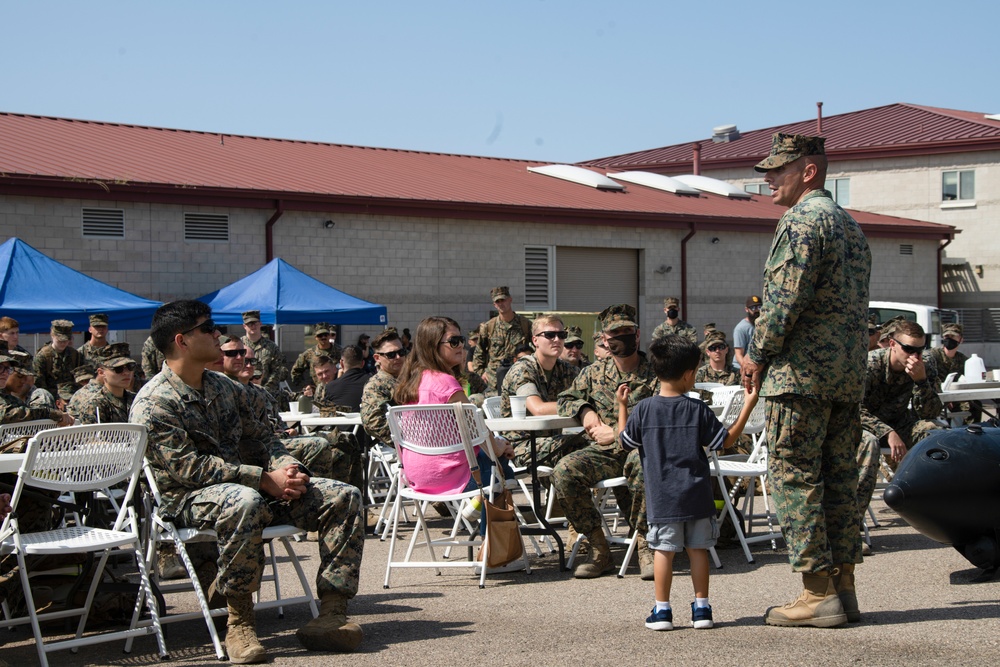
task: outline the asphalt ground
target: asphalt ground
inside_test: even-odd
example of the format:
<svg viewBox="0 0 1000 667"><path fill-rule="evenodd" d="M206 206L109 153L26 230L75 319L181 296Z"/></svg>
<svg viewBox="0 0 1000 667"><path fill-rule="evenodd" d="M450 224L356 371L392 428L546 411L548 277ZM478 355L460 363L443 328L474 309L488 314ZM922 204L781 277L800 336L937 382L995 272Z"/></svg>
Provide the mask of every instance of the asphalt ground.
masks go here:
<svg viewBox="0 0 1000 667"><path fill-rule="evenodd" d="M611 574L595 580L574 580L569 572L559 572L556 557L532 558L532 572L488 576L486 589L479 589L471 570L446 570L440 577L425 569L394 571L391 590L382 588L389 541L367 538L360 590L349 611L364 628L365 639L358 653L347 655L311 653L300 647L293 633L310 618L304 604L286 609L282 620L274 609L258 613L258 630L273 665L429 666L482 664L499 665L633 664L824 665L993 665L1000 648L1000 579L986 579L951 547L940 545L916 533L878 499L873 504L882 527L871 529L874 553L856 568L862 622L833 629L767 627L762 621L766 607L791 601L800 592L800 577L791 572L780 541L776 552L762 544L752 547L756 563L748 564L739 549L720 551L724 569L712 571L711 592L716 628L696 631L690 625L691 584L685 570L674 577L675 630L666 632L647 631L643 622L653 603L653 584L639 579L635 561L623 580ZM79 653L61 652L50 655L52 665L159 665L153 637L138 639L130 655L123 654L120 641L89 647ZM218 664L202 623L191 621L167 626L167 643L172 662L179 665ZM0 630L0 659L17 666L38 664L31 631L24 625L13 633ZM318 558L316 542L295 544L311 580ZM297 581L287 559L279 561L287 596L298 592ZM190 608L192 593L170 600L175 609ZM612 550L618 564L625 550L617 546ZM686 568L685 556L678 556L677 567Z"/></svg>

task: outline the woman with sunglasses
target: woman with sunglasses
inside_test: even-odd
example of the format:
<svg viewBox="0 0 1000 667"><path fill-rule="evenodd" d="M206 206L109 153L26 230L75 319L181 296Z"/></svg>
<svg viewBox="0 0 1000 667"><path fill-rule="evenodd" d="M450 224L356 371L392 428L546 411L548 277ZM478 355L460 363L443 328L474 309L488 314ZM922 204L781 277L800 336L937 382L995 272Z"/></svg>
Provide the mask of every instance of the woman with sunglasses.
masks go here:
<svg viewBox="0 0 1000 667"><path fill-rule="evenodd" d="M407 357L399 376L393 397L397 405L463 403L470 402L459 380L460 369L465 359L465 339L457 322L447 317L428 317L418 325L412 351ZM416 491L440 494L452 493L476 488L463 452L434 456L421 455L401 448L399 453L411 487ZM506 440L490 438L490 443L498 457L503 461L513 458L514 450ZM488 480L492 465L490 457L477 449L477 456L484 483ZM505 470L506 476L512 476L509 470ZM482 535L485 526L479 528Z"/></svg>

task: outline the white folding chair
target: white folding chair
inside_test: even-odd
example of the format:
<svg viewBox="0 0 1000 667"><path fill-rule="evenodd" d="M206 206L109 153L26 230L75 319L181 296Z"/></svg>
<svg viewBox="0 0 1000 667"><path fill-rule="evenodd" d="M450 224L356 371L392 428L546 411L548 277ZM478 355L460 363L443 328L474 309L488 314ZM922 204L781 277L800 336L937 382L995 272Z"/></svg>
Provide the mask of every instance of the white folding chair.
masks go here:
<svg viewBox="0 0 1000 667"><path fill-rule="evenodd" d="M18 438L26 436L32 436L41 431L54 428L58 425L54 420L46 419L34 420L3 424L0 424L0 445L4 445Z"/></svg>
<svg viewBox="0 0 1000 667"><path fill-rule="evenodd" d="M427 506L433 502L466 503L481 492L477 489L444 494L425 493L413 490L407 481L404 457L400 456L401 466L398 489L390 519L392 526L384 586L388 589L393 568L411 568L426 567L435 568L440 575L442 568L480 567L480 588L485 587L485 578L489 568L485 567L485 556L482 562L471 558L465 561L443 561L438 559L436 548L466 547L470 549L480 543L476 532L469 539L458 535L460 512L449 535L438 540L432 537L424 515ZM479 469L473 450L473 446L490 447L488 432L476 406L468 403L395 406L388 409L388 424L398 451L403 449L426 456L439 456L463 453L471 472ZM403 501L414 501L416 524L402 560L394 560L401 508ZM429 561L413 561L413 553L421 535L429 554ZM530 573L526 552L521 556L525 570Z"/></svg>
<svg viewBox="0 0 1000 667"><path fill-rule="evenodd" d="M156 638L160 657L166 659L167 653L147 567L142 551L140 528L133 500L139 480L146 444L146 429L139 424L100 424L50 429L39 432L29 441L25 460L20 470L12 499L12 510L0 528L0 553L16 555L28 616L0 621L0 628L30 622L41 664L48 666L47 654L52 651L77 648L101 642L125 639L127 653L134 637L153 634ZM18 521L18 506L33 489L63 493L100 492L127 481L128 485L112 528L106 529L80 525L45 531L22 533ZM83 607L37 614L29 582L28 557L56 554L101 552ZM135 555L139 576L139 590L131 624L127 630L83 636L88 615L110 554L129 551ZM40 628L41 621L79 616L75 638L46 643ZM140 627L137 621L144 601L152 621Z"/></svg>
<svg viewBox="0 0 1000 667"><path fill-rule="evenodd" d="M193 590L198 601L199 611L161 615L160 622L164 624L200 618L204 620L219 660L225 659L225 654L212 617L226 616L229 612L226 605L211 610L207 596L196 574L196 569L185 545L198 542L217 543L218 536L215 530L177 527L173 520L159 511L162 501L151 466L146 462L143 468L151 502L149 534L146 552L147 567L154 573L158 549L161 544L171 544L176 551L188 575L189 582L164 583L158 581L158 590L162 594ZM268 562L271 574L265 574L263 581L270 581L274 584L275 600L261 601L262 587L256 594L255 611L277 607L282 619L284 605L307 603L314 618L318 616L318 608L310 585L297 555L292 548L290 539L306 532L292 525L273 525L264 529L262 537L268 549ZM296 573L304 594L291 598L282 598L274 544L275 540L281 542Z"/></svg>

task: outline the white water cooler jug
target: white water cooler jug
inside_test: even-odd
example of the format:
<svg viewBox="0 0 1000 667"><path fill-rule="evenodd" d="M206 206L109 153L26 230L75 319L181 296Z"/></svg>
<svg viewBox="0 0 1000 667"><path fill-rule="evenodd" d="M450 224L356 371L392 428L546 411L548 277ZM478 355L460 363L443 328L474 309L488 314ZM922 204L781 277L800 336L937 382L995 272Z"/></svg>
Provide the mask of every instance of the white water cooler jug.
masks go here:
<svg viewBox="0 0 1000 667"><path fill-rule="evenodd" d="M985 381L986 371L984 361L977 354L973 353L965 363L964 370L964 378L966 382L981 382Z"/></svg>

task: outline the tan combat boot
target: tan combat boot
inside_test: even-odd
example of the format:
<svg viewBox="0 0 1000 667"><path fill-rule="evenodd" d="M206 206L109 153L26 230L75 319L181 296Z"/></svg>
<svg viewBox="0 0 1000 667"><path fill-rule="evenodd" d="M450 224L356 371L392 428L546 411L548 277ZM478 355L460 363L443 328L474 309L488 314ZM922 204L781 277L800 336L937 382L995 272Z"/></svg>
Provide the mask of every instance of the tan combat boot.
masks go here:
<svg viewBox="0 0 1000 667"><path fill-rule="evenodd" d="M772 607L766 612L765 621L768 625L792 627L805 626L828 628L845 624L848 621L833 581L834 572L816 573L802 573L804 590L798 599L781 607Z"/></svg>
<svg viewBox="0 0 1000 667"><path fill-rule="evenodd" d="M582 561L587 559L590 551L589 544L585 539L581 539L579 534L570 523L568 527L569 536L565 546L567 550L572 551L573 548L579 540L576 557Z"/></svg>
<svg viewBox="0 0 1000 667"><path fill-rule="evenodd" d="M835 574L833 578L835 588L840 599L848 622L853 623L859 622L861 619L856 593L854 572L855 564L851 563L845 563L840 565L839 574Z"/></svg>
<svg viewBox="0 0 1000 667"><path fill-rule="evenodd" d="M640 569L640 576L641 580L648 581L654 580L654 556L652 551L649 547L645 537L641 535L636 535L636 548Z"/></svg>
<svg viewBox="0 0 1000 667"><path fill-rule="evenodd" d="M584 579L595 578L599 577L613 568L609 545L601 528L597 528L588 535L591 552L591 557L585 562L577 566L574 570L574 577Z"/></svg>
<svg viewBox="0 0 1000 667"><path fill-rule="evenodd" d="M267 658L266 652L256 636L255 621L252 594L228 595L228 612L227 631L225 643L230 662L234 664L252 664L265 662Z"/></svg>
<svg viewBox="0 0 1000 667"><path fill-rule="evenodd" d="M308 650L331 651L344 653L355 651L363 640L363 630L359 624L347 621L346 614L348 598L338 593L325 593L321 600L320 615L298 630L296 634L301 644Z"/></svg>

